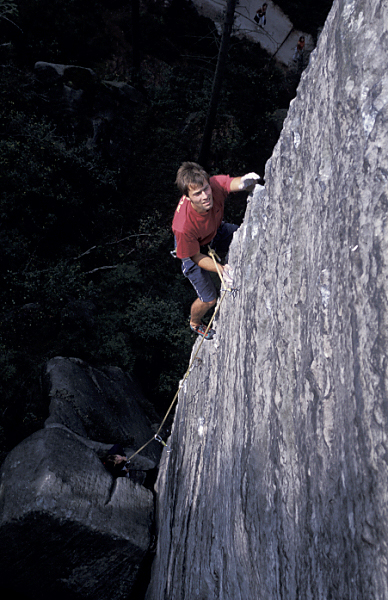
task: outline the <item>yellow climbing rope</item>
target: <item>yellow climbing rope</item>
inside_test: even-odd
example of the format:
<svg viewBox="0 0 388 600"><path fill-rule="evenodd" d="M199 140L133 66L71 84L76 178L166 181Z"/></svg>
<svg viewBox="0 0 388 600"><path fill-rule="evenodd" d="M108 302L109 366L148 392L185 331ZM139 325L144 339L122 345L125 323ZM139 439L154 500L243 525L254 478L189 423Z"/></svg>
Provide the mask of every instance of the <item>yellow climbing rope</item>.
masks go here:
<svg viewBox="0 0 388 600"><path fill-rule="evenodd" d="M218 265L216 259L220 262L220 259L214 250L209 247L208 255L214 260L217 272L221 280L223 286L222 295L218 304L215 309L207 327L205 333L202 337L195 353L172 401L155 435L151 438L129 457L128 462L130 461L150 444L154 440L159 441L164 446L168 448L168 446L159 435L173 407L186 380L190 373L193 364L212 324L216 315L218 312L227 292L233 292L233 290L225 285L225 283Z"/></svg>

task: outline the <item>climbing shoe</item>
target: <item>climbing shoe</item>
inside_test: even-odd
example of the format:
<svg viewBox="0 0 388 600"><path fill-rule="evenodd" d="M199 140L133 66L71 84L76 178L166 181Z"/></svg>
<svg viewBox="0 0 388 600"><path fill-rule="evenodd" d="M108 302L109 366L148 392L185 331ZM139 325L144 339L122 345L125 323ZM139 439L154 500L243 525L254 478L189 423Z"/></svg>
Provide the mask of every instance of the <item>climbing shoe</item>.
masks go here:
<svg viewBox="0 0 388 600"><path fill-rule="evenodd" d="M214 330L210 328L206 334L206 330L207 326L206 324L202 322L199 326L195 326L193 327L190 323L190 327L192 331L203 337L207 340L211 340L215 334L215 330Z"/></svg>

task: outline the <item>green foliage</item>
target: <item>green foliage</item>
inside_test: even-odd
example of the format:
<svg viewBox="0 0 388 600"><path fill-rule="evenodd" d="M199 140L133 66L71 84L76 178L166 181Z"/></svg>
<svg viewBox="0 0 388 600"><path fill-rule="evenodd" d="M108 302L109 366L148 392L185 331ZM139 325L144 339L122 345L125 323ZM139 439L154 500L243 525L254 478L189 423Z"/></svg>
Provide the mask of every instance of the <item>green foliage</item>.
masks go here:
<svg viewBox="0 0 388 600"><path fill-rule="evenodd" d="M105 8L101 2L93 0L68 0L64 2L60 0L19 0L19 18L18 23L24 33L17 47L17 51L24 56L34 57L34 61L43 60L68 64L88 64L107 56L111 50L111 41L105 27Z"/></svg>
<svg viewBox="0 0 388 600"><path fill-rule="evenodd" d="M117 212L110 203L116 192L114 176L107 169L102 170L97 160L89 155L85 148L67 149L62 140L56 137L54 126L43 119L17 112L9 112L7 121L4 112L0 117L4 125L2 129L3 138L0 142L0 169L2 184L0 199L0 215L3 225L1 237L2 249L0 263L11 269L17 269L28 263L48 260L47 256L58 259L70 244L76 246L101 236L103 228L115 221ZM85 237L85 227L88 231Z"/></svg>
<svg viewBox="0 0 388 600"><path fill-rule="evenodd" d="M12 0L0 0L0 18L3 17L13 17L18 16L18 7L16 2Z"/></svg>
<svg viewBox="0 0 388 600"><path fill-rule="evenodd" d="M215 35L215 26L209 19L199 16L193 3L185 0L171 0L165 8L162 2L156 2L152 0L145 0L142 4L140 28L141 26L143 44L149 54L156 56L170 64L179 64L184 67L185 59L194 60L196 64L204 66L209 59L216 60L218 49L217 43L219 37Z"/></svg>

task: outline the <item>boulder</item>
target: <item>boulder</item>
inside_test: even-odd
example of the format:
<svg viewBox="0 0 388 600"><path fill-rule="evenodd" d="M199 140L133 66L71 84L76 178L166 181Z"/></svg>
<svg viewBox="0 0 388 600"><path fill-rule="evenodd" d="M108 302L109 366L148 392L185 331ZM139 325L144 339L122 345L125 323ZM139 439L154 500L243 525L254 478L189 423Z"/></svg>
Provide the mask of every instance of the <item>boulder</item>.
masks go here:
<svg viewBox="0 0 388 600"><path fill-rule="evenodd" d="M119 443L126 448L138 448L152 436L150 421L145 412L146 409L152 421L157 422L158 418L154 410L144 398L132 378L116 367L93 368L82 360L75 358L54 357L46 365L43 377L43 390L50 399L50 414L45 423L46 427L52 425L63 425L74 433L89 439L97 440L106 449L114 443ZM148 445L141 455L148 458L155 464L159 460L160 450L157 443Z"/></svg>
<svg viewBox="0 0 388 600"><path fill-rule="evenodd" d="M29 598L104 598L115 599L126 598L136 580L137 574L151 542L153 510L153 496L150 491L126 478L113 479L95 453L70 433L59 428L51 428L37 432L18 445L8 456L1 471L0 504L1 523L0 568L2 584L28 594Z"/></svg>
<svg viewBox="0 0 388 600"><path fill-rule="evenodd" d="M131 477L114 479L105 468L101 459L114 442L124 446L128 456L154 436L149 420L141 408L141 404L152 414L133 381L117 368L98 370L77 359L56 357L47 363L44 376L44 388L51 399L50 414L43 429L30 436L9 453L0 471L0 585L17 592L26 594L28 598L44 600L54 596L63 599L119 600L126 599L137 582L139 572L148 559L149 549L153 541L153 522L154 500L152 491L139 484L139 474L156 470L160 450L155 440L138 456L131 461Z"/></svg>
<svg viewBox="0 0 388 600"><path fill-rule="evenodd" d="M37 61L34 66L36 73L40 80L45 82L47 84L52 84L62 80L65 83L72 82L72 84L79 88L85 88L97 82L97 75L92 69L73 65L67 65Z"/></svg>
<svg viewBox="0 0 388 600"><path fill-rule="evenodd" d="M388 462L387 457L388 439L388 192L388 13L382 0L336 0L302 78L272 156L266 166L265 187L255 186L243 223L233 239L228 260L233 269L237 295L225 294L215 324L216 334L212 341L196 342L197 357L180 392L170 441L172 452L163 456L158 479L158 544L147 600L220 598L230 600L388 599Z"/></svg>

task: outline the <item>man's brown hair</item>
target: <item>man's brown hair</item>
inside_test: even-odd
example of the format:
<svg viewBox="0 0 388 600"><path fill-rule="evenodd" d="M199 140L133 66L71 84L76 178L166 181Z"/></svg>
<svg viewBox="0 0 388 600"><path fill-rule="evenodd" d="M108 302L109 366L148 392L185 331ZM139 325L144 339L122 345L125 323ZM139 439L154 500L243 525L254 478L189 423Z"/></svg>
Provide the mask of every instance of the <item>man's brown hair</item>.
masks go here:
<svg viewBox="0 0 388 600"><path fill-rule="evenodd" d="M188 196L190 188L202 186L204 181L209 182L209 176L207 172L197 163L193 162L184 162L180 167L177 172L176 180L175 182L177 186L180 193L184 195Z"/></svg>

